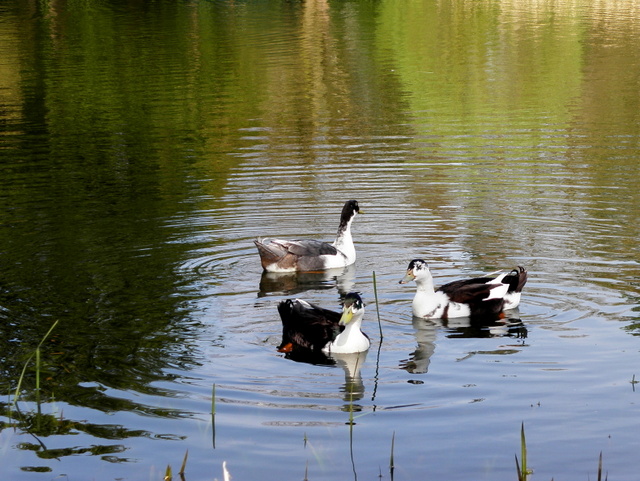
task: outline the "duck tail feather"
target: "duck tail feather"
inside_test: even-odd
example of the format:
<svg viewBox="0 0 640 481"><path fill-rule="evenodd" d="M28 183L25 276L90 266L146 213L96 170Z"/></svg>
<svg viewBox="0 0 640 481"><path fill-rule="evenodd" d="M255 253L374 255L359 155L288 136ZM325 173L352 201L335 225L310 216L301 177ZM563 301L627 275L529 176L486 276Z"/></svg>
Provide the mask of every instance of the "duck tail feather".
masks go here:
<svg viewBox="0 0 640 481"><path fill-rule="evenodd" d="M522 266L518 266L518 267L510 271L509 275L507 276L505 280L509 285L509 293L517 293L521 292L528 279L528 274L526 269Z"/></svg>
<svg viewBox="0 0 640 481"><path fill-rule="evenodd" d="M285 256L287 252L283 247L278 244L272 243L266 243L263 239L259 238L253 241L257 248L262 261L263 266L266 265L278 262L280 260Z"/></svg>

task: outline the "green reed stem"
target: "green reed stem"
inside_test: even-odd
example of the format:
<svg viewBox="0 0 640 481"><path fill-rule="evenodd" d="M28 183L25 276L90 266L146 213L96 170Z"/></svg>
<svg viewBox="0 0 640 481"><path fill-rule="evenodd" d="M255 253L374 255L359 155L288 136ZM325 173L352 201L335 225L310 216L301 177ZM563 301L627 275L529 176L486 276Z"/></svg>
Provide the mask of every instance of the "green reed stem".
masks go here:
<svg viewBox="0 0 640 481"><path fill-rule="evenodd" d="M212 405L211 410L212 432L212 443L214 450L216 447L216 429L215 424L216 402L216 387L215 382L212 387Z"/></svg>
<svg viewBox="0 0 640 481"><path fill-rule="evenodd" d="M34 356L36 357L36 398L38 405L38 410L40 406L40 368L41 370L40 361L40 349L45 341L51 333L58 323L56 320L41 340L33 353L29 356L22 369L15 392L13 402L14 407L18 401L19 395L22 385L29 363Z"/></svg>
<svg viewBox="0 0 640 481"><path fill-rule="evenodd" d="M40 347L39 345L35 352L36 358L36 401L38 414L42 413L41 412L40 405L40 380L41 354Z"/></svg>
<svg viewBox="0 0 640 481"><path fill-rule="evenodd" d="M377 289L376 274L374 270L373 272L373 280L374 294L376 306L377 317L379 329L380 337L381 342L383 338L380 315L379 310L379 306Z"/></svg>
<svg viewBox="0 0 640 481"><path fill-rule="evenodd" d="M179 473L182 477L183 476L185 472L187 460L188 458L188 449L185 453L185 454Z"/></svg>
<svg viewBox="0 0 640 481"><path fill-rule="evenodd" d="M215 395L216 387L215 382L212 387L212 409L211 407L212 416L216 415L215 414L215 410L216 406L215 405Z"/></svg>
<svg viewBox="0 0 640 481"><path fill-rule="evenodd" d="M521 456L522 464L519 470L518 475L520 481L525 481L529 473L527 463L527 452L525 432L524 427L524 422L521 425ZM516 461L517 464L517 458Z"/></svg>

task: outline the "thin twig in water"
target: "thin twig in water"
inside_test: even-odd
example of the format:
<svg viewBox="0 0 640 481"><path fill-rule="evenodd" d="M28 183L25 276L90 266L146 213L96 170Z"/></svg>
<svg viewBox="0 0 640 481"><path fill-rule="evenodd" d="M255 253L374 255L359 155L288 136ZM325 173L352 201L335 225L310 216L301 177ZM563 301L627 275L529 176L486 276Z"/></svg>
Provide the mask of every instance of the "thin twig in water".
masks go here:
<svg viewBox="0 0 640 481"><path fill-rule="evenodd" d="M598 481L601 481L602 475L602 452L601 450L599 458L598 473L598 478L597 476Z"/></svg>
<svg viewBox="0 0 640 481"><path fill-rule="evenodd" d="M391 476L393 479L393 472L395 467L394 458L394 453L395 435L395 431L394 431L392 436L391 445L390 464L390 470Z"/></svg>
<svg viewBox="0 0 640 481"><path fill-rule="evenodd" d="M212 406L211 410L212 428L212 441L213 447L215 450L216 446L216 438L215 417L215 411L216 407L215 404L216 390L216 386L214 382L212 389Z"/></svg>
<svg viewBox="0 0 640 481"><path fill-rule="evenodd" d="M380 341L382 341L383 337L379 309L379 304L378 299L377 288L376 275L374 270L373 272L373 280L374 294L376 306L377 317L379 329L380 337Z"/></svg>

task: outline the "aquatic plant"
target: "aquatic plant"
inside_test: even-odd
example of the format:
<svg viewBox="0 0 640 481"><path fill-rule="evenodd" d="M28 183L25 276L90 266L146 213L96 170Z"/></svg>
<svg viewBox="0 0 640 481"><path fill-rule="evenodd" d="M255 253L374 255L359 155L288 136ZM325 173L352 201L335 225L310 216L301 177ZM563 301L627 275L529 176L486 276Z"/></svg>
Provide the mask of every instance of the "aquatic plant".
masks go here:
<svg viewBox="0 0 640 481"><path fill-rule="evenodd" d="M381 322L380 317L379 306L377 288L376 275L375 271L372 272L373 282L374 296L375 300L377 317L379 329L380 338L380 342L382 342L383 336Z"/></svg>
<svg viewBox="0 0 640 481"><path fill-rule="evenodd" d="M215 425L216 403L216 387L215 382L212 387L211 415L212 429L212 443L214 450L216 446L216 430Z"/></svg>
<svg viewBox="0 0 640 481"><path fill-rule="evenodd" d="M35 369L36 373L36 388L35 392L38 411L40 413L40 384L41 362L41 348L44 342L49 336L58 323L58 321L55 321L37 346L35 350L26 360L20 375L18 381L13 399L12 406L17 407L18 400L27 369L29 366L30 362L35 355L36 361Z"/></svg>
<svg viewBox="0 0 640 481"><path fill-rule="evenodd" d="M395 434L395 430L392 435L391 446L391 451L389 464L390 474L391 479L393 479L393 475L395 467L394 454Z"/></svg>
<svg viewBox="0 0 640 481"><path fill-rule="evenodd" d="M522 465L519 464L517 454L515 457L516 467L517 469L518 481L526 481L528 475L532 473L532 471L528 469L527 462L527 453L526 440L524 428L524 423L522 423L521 428L521 459Z"/></svg>
<svg viewBox="0 0 640 481"><path fill-rule="evenodd" d="M524 423L522 423L521 428L521 460L522 464L520 465L517 454L515 457L518 481L526 481L529 475L534 472L529 468L527 462L527 450L525 432L524 427ZM602 481L602 452L601 450L599 457L598 469L597 474L597 480ZM605 478L605 481L608 479L608 474Z"/></svg>

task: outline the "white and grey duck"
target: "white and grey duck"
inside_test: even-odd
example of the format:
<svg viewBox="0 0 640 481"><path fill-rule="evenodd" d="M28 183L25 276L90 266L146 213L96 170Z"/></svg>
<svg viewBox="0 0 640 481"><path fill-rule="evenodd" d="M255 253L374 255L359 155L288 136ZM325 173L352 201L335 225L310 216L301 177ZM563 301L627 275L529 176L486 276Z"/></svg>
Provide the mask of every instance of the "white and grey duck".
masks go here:
<svg viewBox="0 0 640 481"><path fill-rule="evenodd" d="M427 262L421 259L415 259L410 262L405 277L399 282L403 284L415 280L417 287L417 291L412 303L413 316L424 318L446 318L492 316L504 317L504 310L516 308L520 302L522 290L527 280L527 270L520 266L507 273L502 273L494 277L488 276L454 281L443 285L436 290Z"/></svg>
<svg viewBox="0 0 640 481"><path fill-rule="evenodd" d="M345 203L341 214L339 227L335 241L331 243L311 239L293 240L259 238L253 241L257 247L260 256L263 269L269 272L317 271L348 266L354 263L356 259L356 252L351 233L351 225L356 215L360 210L357 200L350 200Z"/></svg>

